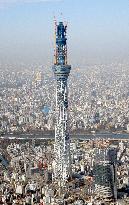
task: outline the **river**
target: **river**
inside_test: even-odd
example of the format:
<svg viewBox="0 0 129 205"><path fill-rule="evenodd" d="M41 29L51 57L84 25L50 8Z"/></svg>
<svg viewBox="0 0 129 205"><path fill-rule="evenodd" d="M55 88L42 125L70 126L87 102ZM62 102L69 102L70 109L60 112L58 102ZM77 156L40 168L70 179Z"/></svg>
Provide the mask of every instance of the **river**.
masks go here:
<svg viewBox="0 0 129 205"><path fill-rule="evenodd" d="M75 139L85 140L96 139L108 139L121 140L119 139L123 140L126 139L124 140L129 140L129 134L127 133L122 133L124 134L120 133L98 133L94 134L70 134L70 138ZM41 133L37 134L36 133L34 134L22 134L16 135L10 134L2 136L0 138L5 139L54 139L54 134L45 134Z"/></svg>

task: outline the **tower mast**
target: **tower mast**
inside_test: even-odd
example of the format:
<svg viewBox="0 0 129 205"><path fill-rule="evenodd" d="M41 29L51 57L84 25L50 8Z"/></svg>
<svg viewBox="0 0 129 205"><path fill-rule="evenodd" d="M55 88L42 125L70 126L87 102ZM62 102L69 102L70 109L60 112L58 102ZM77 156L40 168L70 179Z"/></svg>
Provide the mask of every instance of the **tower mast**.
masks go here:
<svg viewBox="0 0 129 205"><path fill-rule="evenodd" d="M67 64L67 40L66 36L67 26L62 22L57 23L55 25L55 38L56 43L55 54L55 58L53 68L56 80L56 117L55 138L55 163L54 178L62 185L64 185L67 178L67 177L71 175L70 166L70 141L68 129L68 94L67 81L71 68L71 66Z"/></svg>

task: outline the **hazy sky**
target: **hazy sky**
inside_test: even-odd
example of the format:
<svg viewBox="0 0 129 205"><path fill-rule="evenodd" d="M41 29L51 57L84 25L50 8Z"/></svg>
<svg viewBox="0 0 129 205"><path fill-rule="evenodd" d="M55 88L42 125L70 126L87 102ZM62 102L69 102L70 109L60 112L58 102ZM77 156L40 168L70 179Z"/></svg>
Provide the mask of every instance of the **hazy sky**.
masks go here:
<svg viewBox="0 0 129 205"><path fill-rule="evenodd" d="M34 62L41 63L44 65L52 62L53 56L53 36L54 30L53 17L56 16L58 20L62 19L68 21L68 38L69 56L70 62L79 65L87 63L98 62L112 60L123 60L129 58L129 0L0 0L0 62L27 62L29 63ZM63 12L63 17L59 14Z"/></svg>

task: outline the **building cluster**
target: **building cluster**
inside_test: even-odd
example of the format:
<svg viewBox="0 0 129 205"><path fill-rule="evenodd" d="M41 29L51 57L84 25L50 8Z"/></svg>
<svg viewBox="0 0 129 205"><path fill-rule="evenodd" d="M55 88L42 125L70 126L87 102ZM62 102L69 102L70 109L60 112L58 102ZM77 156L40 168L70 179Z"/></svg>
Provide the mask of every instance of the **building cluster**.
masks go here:
<svg viewBox="0 0 129 205"><path fill-rule="evenodd" d="M88 141L72 140L70 145L71 155L71 162L72 176L68 178L65 186L61 187L53 177L53 158L54 160L53 151L54 148L52 140L41 140L40 144L38 140L26 141L25 140L21 141L11 140L0 146L0 204L8 205L6 204L14 205L18 204L25 205L53 205L63 205L61 204L70 205L118 205L127 205L129 201L129 141L112 141L96 139Z"/></svg>
<svg viewBox="0 0 129 205"><path fill-rule="evenodd" d="M78 130L87 132L94 131L100 131L104 130L111 131L129 131L129 90L129 72L127 64L112 64L108 65L98 65L88 66L84 69L72 69L69 81L69 119L70 121L69 126L72 132ZM46 131L54 130L55 120L55 83L54 76L50 70L39 69L40 71L28 69L24 69L20 71L10 71L10 69L1 67L0 72L0 132L17 133L25 132Z"/></svg>

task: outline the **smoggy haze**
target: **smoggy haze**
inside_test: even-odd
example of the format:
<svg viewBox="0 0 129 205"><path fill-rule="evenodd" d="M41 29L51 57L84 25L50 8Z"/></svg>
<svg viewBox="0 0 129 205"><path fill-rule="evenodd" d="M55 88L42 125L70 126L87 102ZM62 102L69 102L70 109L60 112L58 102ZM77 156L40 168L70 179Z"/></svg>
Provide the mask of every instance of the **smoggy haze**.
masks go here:
<svg viewBox="0 0 129 205"><path fill-rule="evenodd" d="M33 62L45 64L51 63L53 58L53 32L54 34L53 18L54 14L59 19L68 20L68 34L69 56L71 62L75 64L79 65L91 62L104 62L117 60L122 61L128 59L129 53L129 1L127 0L88 0L17 0L0 0L0 62L8 63L19 62L31 63ZM63 12L63 17L59 14Z"/></svg>

